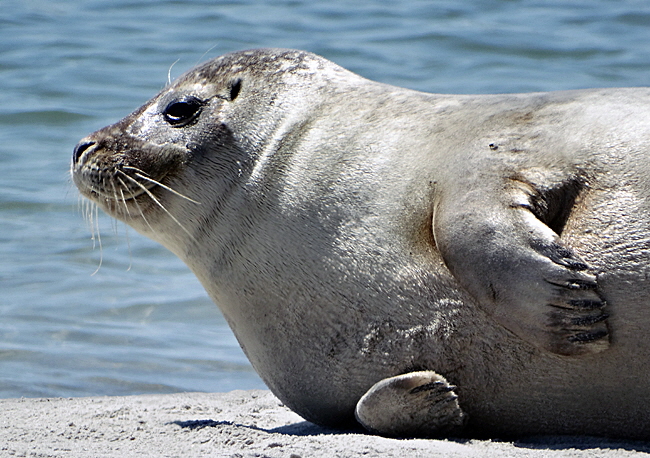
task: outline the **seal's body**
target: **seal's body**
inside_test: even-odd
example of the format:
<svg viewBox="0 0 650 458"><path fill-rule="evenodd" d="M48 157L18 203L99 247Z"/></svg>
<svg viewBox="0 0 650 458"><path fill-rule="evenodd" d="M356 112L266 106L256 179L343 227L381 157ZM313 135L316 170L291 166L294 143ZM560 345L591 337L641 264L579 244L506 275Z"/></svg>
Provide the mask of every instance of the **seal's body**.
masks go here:
<svg viewBox="0 0 650 458"><path fill-rule="evenodd" d="M257 50L222 56L191 71L130 116L85 138L75 149L72 174L79 189L104 210L169 248L188 264L221 309L255 369L279 398L308 420L323 424L341 424L356 417L369 430L391 435L430 435L456 431L463 426L489 434L582 434L648 438L650 340L644 337L650 326L650 182L650 89L609 89L537 94L463 96L426 94L368 81L314 54L287 50Z"/></svg>

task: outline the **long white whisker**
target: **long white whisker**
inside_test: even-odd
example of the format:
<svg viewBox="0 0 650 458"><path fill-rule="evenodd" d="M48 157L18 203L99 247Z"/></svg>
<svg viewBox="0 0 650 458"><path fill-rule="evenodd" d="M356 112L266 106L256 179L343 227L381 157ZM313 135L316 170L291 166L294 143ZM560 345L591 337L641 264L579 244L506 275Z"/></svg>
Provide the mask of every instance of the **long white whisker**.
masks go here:
<svg viewBox="0 0 650 458"><path fill-rule="evenodd" d="M123 189L118 190L120 191L121 200L124 205L124 206L127 216L131 217L130 212L128 206L126 202L126 199L124 195Z"/></svg>
<svg viewBox="0 0 650 458"><path fill-rule="evenodd" d="M93 250L96 246L96 230L98 229L96 226L96 221L94 217L94 214L96 206L93 202L87 201L85 211L86 213L87 223L91 232L91 239L93 242Z"/></svg>
<svg viewBox="0 0 650 458"><path fill-rule="evenodd" d="M119 199L117 194L117 190L114 184L113 180L111 180L110 183L113 193L113 200L115 201L116 205L115 211L118 212L119 210ZM111 218L111 226L113 230L113 232L116 236L118 235L117 220L113 218Z"/></svg>
<svg viewBox="0 0 650 458"><path fill-rule="evenodd" d="M131 195L132 199L131 200L135 205L138 210L139 213L151 231L155 233L156 232L150 224L144 214L135 197L136 197L126 184L121 178L117 177L117 179L121 184ZM124 174L123 175L128 177L128 175Z"/></svg>
<svg viewBox="0 0 650 458"><path fill-rule="evenodd" d="M186 200L195 204L200 205L200 202L199 202L184 195L165 185L153 179L147 177L139 173L136 173L136 176L157 185L182 198Z"/></svg>
<svg viewBox="0 0 650 458"><path fill-rule="evenodd" d="M129 266L126 271L130 271L132 267L132 264L133 260L131 247L129 233L129 226L125 224L125 238L126 238L129 255Z"/></svg>
<svg viewBox="0 0 650 458"><path fill-rule="evenodd" d="M91 233L91 239L93 243L93 251L96 247L97 242L96 237L96 232L98 228L98 224L95 216L98 212L97 211L97 207L94 203L90 203L87 208L88 216L88 220L90 225Z"/></svg>
<svg viewBox="0 0 650 458"><path fill-rule="evenodd" d="M157 185L190 202L200 205L201 203L187 196L186 196L154 179L150 178L145 172L137 168L130 166L123 166L124 169L134 170L136 172L136 176L142 179L150 182Z"/></svg>
<svg viewBox="0 0 650 458"><path fill-rule="evenodd" d="M195 65L197 65L205 56L206 55L216 47L218 46L218 43L211 47L206 51L203 54L196 63Z"/></svg>
<svg viewBox="0 0 650 458"><path fill-rule="evenodd" d="M180 59L179 57L169 68L168 73L168 85L171 85L172 82L171 77L171 71L172 69L175 65L177 63L181 60Z"/></svg>
<svg viewBox="0 0 650 458"><path fill-rule="evenodd" d="M133 170L140 173L145 174L143 175L148 175L147 173L140 169L132 166L125 165L121 167L129 170Z"/></svg>
<svg viewBox="0 0 650 458"><path fill-rule="evenodd" d="M117 194L118 188L116 187L114 182L112 180L111 185L113 188L116 202L119 204L121 202L123 205L127 216L130 216L130 212L125 198L124 193L122 188L119 188L119 193L121 198L118 198ZM124 183L121 184L124 186Z"/></svg>
<svg viewBox="0 0 650 458"><path fill-rule="evenodd" d="M121 202L124 206L125 211L127 216L131 216L124 194L124 190L115 186L115 182L111 181L111 185L114 191L115 199L117 202ZM125 225L125 236L129 253L129 257L130 261L127 271L131 270L132 264L132 255L129 236L128 231L128 225ZM118 181L119 180L123 187L126 187L124 183L116 177ZM117 195L117 191L119 191L120 199ZM118 234L116 225L115 229L117 234Z"/></svg>
<svg viewBox="0 0 650 458"><path fill-rule="evenodd" d="M143 190L164 212L185 232L192 238L195 238L162 204L145 186L133 178L123 172L123 176L130 180Z"/></svg>
<svg viewBox="0 0 650 458"><path fill-rule="evenodd" d="M81 195L78 195L78 210L81 214L86 224L89 224L88 205L88 200L84 199Z"/></svg>
<svg viewBox="0 0 650 458"><path fill-rule="evenodd" d="M99 213L98 206L94 204L94 220L92 236L93 244L93 248L95 248L95 229L96 227L97 240L99 247L100 253L100 257L99 264L96 270L90 276L94 276L100 269L103 263L103 249L99 227Z"/></svg>
<svg viewBox="0 0 650 458"><path fill-rule="evenodd" d="M92 246L93 250L99 247L100 253L100 258L99 263L95 271L90 275L92 276L96 274L101 268L103 261L103 248L101 240L99 225L99 210L97 205L93 202L87 199L82 198L82 196L79 196L79 205L83 218L87 225L91 233Z"/></svg>

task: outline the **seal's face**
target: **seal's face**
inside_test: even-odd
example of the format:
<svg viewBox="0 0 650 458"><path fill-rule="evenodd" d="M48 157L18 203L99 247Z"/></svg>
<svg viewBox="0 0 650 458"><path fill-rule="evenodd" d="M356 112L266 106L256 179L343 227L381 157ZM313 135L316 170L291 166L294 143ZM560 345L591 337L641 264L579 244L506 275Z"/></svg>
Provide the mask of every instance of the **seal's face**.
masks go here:
<svg viewBox="0 0 650 458"><path fill-rule="evenodd" d="M110 215L126 222L140 232L170 247L178 245L180 232L193 236L201 227L201 222L212 218L232 190L245 181L267 144L277 140L277 131L283 120L282 109L287 105L285 93L291 94L297 91L282 91L289 80L308 80L315 72L322 59L304 52L285 51L274 54L251 51L222 56L193 69L129 116L84 138L75 148L72 163L72 178L82 193Z"/></svg>
<svg viewBox="0 0 650 458"><path fill-rule="evenodd" d="M83 139L75 148L72 163L73 180L83 195L97 204L110 215L126 222L137 230L161 242L171 233L184 232L192 237L193 225L188 223L185 207L190 206L195 214L203 201L214 202L214 196L224 195L241 174L239 170L248 159L247 154L237 145L230 126L231 107L238 97L242 86L241 78L228 78L207 83L192 73L163 91L141 108L115 124L102 129ZM169 231L166 225L176 227Z"/></svg>

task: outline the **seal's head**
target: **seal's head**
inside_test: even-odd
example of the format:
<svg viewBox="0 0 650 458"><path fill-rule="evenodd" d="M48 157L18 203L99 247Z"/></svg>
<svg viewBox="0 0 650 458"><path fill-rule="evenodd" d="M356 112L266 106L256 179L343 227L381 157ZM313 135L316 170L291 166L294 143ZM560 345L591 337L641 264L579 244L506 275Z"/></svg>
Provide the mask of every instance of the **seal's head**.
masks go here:
<svg viewBox="0 0 650 458"><path fill-rule="evenodd" d="M300 96L301 88L319 86L318 80L327 76L322 70L332 64L310 53L288 50L254 50L230 54L216 58L190 71L129 116L84 138L75 148L72 163L73 180L83 195L96 203L110 215L126 222L140 232L160 242L178 254L178 247L201 231L202 221L220 211L220 204L251 175L257 160L281 141L292 124L287 118L288 110L297 103L308 109L309 104Z"/></svg>

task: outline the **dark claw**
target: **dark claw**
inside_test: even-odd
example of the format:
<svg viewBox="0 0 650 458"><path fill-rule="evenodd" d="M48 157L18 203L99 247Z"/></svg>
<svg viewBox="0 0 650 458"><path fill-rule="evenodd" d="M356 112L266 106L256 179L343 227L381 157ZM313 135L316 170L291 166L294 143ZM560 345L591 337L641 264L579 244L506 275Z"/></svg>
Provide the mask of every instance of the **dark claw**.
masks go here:
<svg viewBox="0 0 650 458"><path fill-rule="evenodd" d="M588 265L583 262L574 259L568 258L562 258L558 259L551 259L556 263L564 266L573 270L579 271L583 271L588 269Z"/></svg>
<svg viewBox="0 0 650 458"><path fill-rule="evenodd" d="M583 280L577 279L573 279L575 280L570 280L566 286L569 289L577 290L596 289L598 286L596 282L592 281Z"/></svg>
<svg viewBox="0 0 650 458"><path fill-rule="evenodd" d="M556 257L567 258L572 258L573 256L572 252L566 248L558 244L552 244L550 247L551 251L552 250Z"/></svg>
<svg viewBox="0 0 650 458"><path fill-rule="evenodd" d="M425 391L436 389L440 390L440 387L446 384L440 380L433 382L421 385L414 388L410 391L411 394L415 394L420 392ZM456 388L453 386L446 386L442 391L448 392L453 390Z"/></svg>
<svg viewBox="0 0 650 458"><path fill-rule="evenodd" d="M571 323L576 326L583 326L592 325L606 320L610 316L607 314L601 314L601 315L581 317L572 319Z"/></svg>
<svg viewBox="0 0 650 458"><path fill-rule="evenodd" d="M598 284L594 281L578 279L573 279L566 282L561 282L546 280L549 283L554 285L572 290L581 290L598 289Z"/></svg>
<svg viewBox="0 0 650 458"><path fill-rule="evenodd" d="M608 332L603 330L603 331L580 333L574 335L568 338L569 341L573 343L581 343L592 342L603 338L607 336Z"/></svg>
<svg viewBox="0 0 650 458"><path fill-rule="evenodd" d="M589 266L576 258L574 254L568 249L558 244L552 244L539 249L539 251L557 264L578 271L588 270Z"/></svg>
<svg viewBox="0 0 650 458"><path fill-rule="evenodd" d="M604 307L605 303L603 301L595 300L584 299L580 300L570 300L569 303L571 307L578 309L591 310Z"/></svg>

